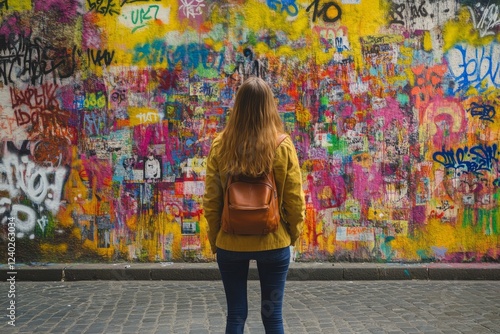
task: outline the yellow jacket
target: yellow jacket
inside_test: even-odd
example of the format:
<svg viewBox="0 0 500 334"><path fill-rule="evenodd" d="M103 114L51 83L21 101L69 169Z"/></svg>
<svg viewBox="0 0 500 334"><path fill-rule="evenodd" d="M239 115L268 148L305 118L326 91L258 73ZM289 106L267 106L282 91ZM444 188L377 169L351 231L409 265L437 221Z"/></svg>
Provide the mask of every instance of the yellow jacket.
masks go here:
<svg viewBox="0 0 500 334"><path fill-rule="evenodd" d="M215 253L217 248L232 251L259 251L277 249L293 245L300 235L305 217L305 204L300 167L295 148L289 136L285 139L277 149L273 169L276 184L278 192L279 203L283 210L282 222L276 232L261 236L227 234L221 228L221 218L224 200L224 194L227 177L219 172L218 158L220 154L221 141L219 135L212 144L207 163L205 190L203 202L204 214L208 224L208 236L212 251Z"/></svg>

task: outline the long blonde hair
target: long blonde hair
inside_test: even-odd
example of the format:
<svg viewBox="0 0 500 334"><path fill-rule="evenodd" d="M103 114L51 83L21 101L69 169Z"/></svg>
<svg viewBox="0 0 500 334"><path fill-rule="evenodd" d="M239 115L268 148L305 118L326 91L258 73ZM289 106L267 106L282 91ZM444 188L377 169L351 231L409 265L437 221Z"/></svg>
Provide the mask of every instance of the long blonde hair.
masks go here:
<svg viewBox="0 0 500 334"><path fill-rule="evenodd" d="M284 132L283 124L279 115L271 88L265 81L257 77L250 77L239 87L233 108L226 126L222 133L219 165L223 173L232 174L242 174L255 177L271 171L275 155L276 146L276 140L279 134Z"/></svg>

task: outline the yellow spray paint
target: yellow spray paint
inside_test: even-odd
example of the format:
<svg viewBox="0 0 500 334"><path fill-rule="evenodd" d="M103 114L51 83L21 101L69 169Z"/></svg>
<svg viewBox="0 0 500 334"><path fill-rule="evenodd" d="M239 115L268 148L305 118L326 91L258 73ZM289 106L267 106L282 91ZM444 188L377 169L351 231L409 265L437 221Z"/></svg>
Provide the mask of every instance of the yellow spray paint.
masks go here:
<svg viewBox="0 0 500 334"><path fill-rule="evenodd" d="M426 51L432 51L433 48L431 35L429 31L425 31L424 33L423 42L423 49Z"/></svg>
<svg viewBox="0 0 500 334"><path fill-rule="evenodd" d="M54 261L59 261L59 259L65 258L65 254L66 254L68 249L68 245L65 243L57 244L41 243L40 246L40 252L44 259L48 259Z"/></svg>
<svg viewBox="0 0 500 334"><path fill-rule="evenodd" d="M100 29L101 47L110 49L115 51L115 57L116 65L124 66L137 65L132 63L134 54L129 51L137 47L163 38L170 31L184 31L187 26L180 23L178 19L178 1L168 1L160 4L156 3L146 5L147 8L151 7L149 16L154 16L158 9L158 15L156 19L149 20L142 26L139 29L133 30L138 27L126 23L130 21L131 11L135 10L140 11L145 9L144 5L137 5L127 4L125 13L119 15L105 15L89 14L94 16L93 20L96 26ZM166 59L164 63L155 63L156 66L166 65ZM138 64L144 66L145 64Z"/></svg>
<svg viewBox="0 0 500 334"><path fill-rule="evenodd" d="M462 7L459 12L455 20L450 20L444 25L443 32L443 38L444 42L443 51L445 52L451 49L456 44L465 42L470 45L474 46L478 46L490 44L493 40L500 41L500 36L499 34L480 37L479 31L474 28L470 12L466 7Z"/></svg>
<svg viewBox="0 0 500 334"><path fill-rule="evenodd" d="M32 0L16 0L14 1L9 1L8 4L9 11L15 11L32 10Z"/></svg>
<svg viewBox="0 0 500 334"><path fill-rule="evenodd" d="M308 124L312 121L312 116L310 112L307 108L305 108L300 104L299 104L296 109L296 118L298 123L305 127Z"/></svg>
<svg viewBox="0 0 500 334"><path fill-rule="evenodd" d="M387 24L388 12L388 6L386 2L380 1L361 1L360 4L350 5L342 5L342 15L341 24L347 28L350 45L353 52L355 63L362 67L363 63L361 51L362 50L360 41L361 37L370 36L379 34L380 27Z"/></svg>
<svg viewBox="0 0 500 334"><path fill-rule="evenodd" d="M460 224L442 223L439 218L429 219L428 224L417 228L412 236L398 236L390 243L392 248L397 251L398 257L410 260L421 260L419 253L423 251L427 256L431 257L434 255L431 247L445 248L447 253L462 253L471 252L477 254L485 254L488 250L497 248L498 240L498 235L492 235L486 236L482 231L478 231L470 226L463 226Z"/></svg>
<svg viewBox="0 0 500 334"><path fill-rule="evenodd" d="M172 215L165 213L141 212L140 216L137 220L138 224L137 235L135 242L136 249L139 254L135 254L139 261L155 262L154 261L164 260L164 247L165 237L169 234L173 235L172 260L178 260L182 259L181 248L181 239L182 237L180 224L176 221Z"/></svg>
<svg viewBox="0 0 500 334"><path fill-rule="evenodd" d="M131 126L143 125L144 124L154 124L161 123L163 117L159 113L157 109L145 107L129 107L128 112Z"/></svg>

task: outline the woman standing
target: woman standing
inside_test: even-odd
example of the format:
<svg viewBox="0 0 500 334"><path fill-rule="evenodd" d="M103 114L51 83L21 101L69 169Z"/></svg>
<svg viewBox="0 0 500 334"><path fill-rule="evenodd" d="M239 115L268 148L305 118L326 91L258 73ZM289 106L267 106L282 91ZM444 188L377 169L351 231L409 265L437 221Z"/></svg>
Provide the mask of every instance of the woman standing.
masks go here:
<svg viewBox="0 0 500 334"><path fill-rule="evenodd" d="M261 316L267 334L284 333L282 313L282 308L285 284L290 260L289 246L294 244L300 235L305 215L305 205L299 161L292 140L287 136L276 149L277 138L285 131L277 110L272 91L265 81L257 77L249 77L238 89L234 106L225 129L213 142L207 162L206 186L203 204L209 229L208 236L212 250L216 255L225 291L227 304L227 316L226 333L243 333L248 311L247 294L247 279L250 260L256 260L258 269L261 289ZM265 235L242 235L227 233L221 229L221 219L224 202L224 189L229 175L242 175L256 177L270 172L274 173L282 219L276 231Z"/></svg>

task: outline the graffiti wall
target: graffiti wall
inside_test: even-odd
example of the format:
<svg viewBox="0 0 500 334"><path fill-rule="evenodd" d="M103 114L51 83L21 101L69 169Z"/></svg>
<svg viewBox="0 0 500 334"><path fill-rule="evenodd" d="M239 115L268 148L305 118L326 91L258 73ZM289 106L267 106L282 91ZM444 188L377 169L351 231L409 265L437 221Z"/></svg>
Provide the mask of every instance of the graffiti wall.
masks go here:
<svg viewBox="0 0 500 334"><path fill-rule="evenodd" d="M238 87L247 76L260 76L273 87L279 111L299 153L307 202L307 215L304 232L295 248L297 261L498 261L500 257L500 114L500 4L484 0L23 0L0 0L0 254L6 255L14 222L17 262L146 261L212 261L202 207L206 157L215 134L223 128Z"/></svg>

